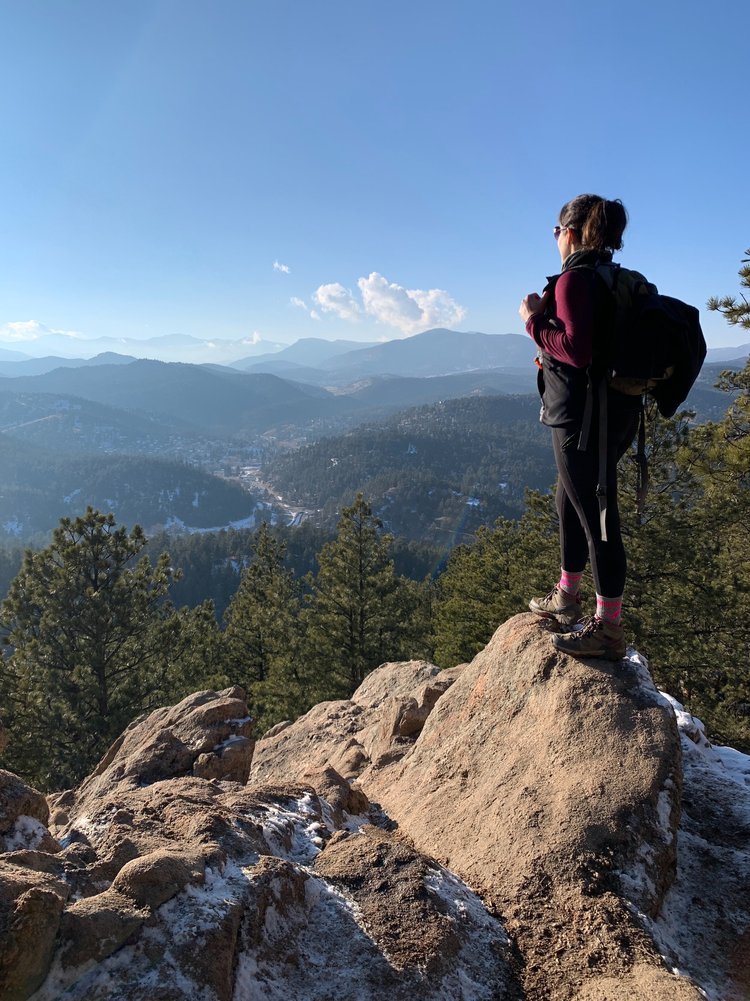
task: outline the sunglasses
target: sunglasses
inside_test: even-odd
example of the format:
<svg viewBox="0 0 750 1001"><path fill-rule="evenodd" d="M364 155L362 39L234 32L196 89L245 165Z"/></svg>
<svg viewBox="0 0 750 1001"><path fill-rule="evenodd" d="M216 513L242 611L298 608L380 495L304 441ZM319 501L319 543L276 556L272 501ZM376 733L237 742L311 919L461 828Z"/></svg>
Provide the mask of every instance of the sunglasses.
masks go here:
<svg viewBox="0 0 750 1001"><path fill-rule="evenodd" d="M568 226L564 226L556 225L553 229L553 234L555 239L558 239L560 235L563 231L571 230L575 230L577 227Z"/></svg>

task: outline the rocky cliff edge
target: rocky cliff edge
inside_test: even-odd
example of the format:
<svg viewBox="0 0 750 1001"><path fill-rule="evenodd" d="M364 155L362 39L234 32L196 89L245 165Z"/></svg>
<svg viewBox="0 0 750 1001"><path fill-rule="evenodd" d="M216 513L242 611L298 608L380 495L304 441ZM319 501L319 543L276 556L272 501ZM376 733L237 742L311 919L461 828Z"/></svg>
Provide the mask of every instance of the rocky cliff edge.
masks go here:
<svg viewBox="0 0 750 1001"><path fill-rule="evenodd" d="M575 660L553 650L542 624L530 615L509 619L472 663L444 671L422 661L385 665L370 674L351 700L320 704L294 723L281 724L256 743L242 690L203 692L133 723L79 788L46 799L9 773L0 773L0 995L8 1001L67 999L302 1001L390 999L608 1001L691 1001L705 996L734 1001L750 997L750 964L747 959L750 887L750 763L742 756L724 760L706 741L699 724L655 690L642 657L633 654L620 664ZM722 807L710 797L720 786L733 814L717 822Z"/></svg>

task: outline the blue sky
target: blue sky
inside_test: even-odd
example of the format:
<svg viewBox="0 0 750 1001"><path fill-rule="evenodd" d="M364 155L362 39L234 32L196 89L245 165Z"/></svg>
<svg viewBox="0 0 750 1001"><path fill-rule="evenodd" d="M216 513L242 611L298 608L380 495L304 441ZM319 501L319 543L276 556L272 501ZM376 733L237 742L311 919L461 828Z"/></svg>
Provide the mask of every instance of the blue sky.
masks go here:
<svg viewBox="0 0 750 1001"><path fill-rule="evenodd" d="M126 0L0 0L2 127L0 242L0 337L17 339L45 328L99 336L147 337L168 334L290 342L302 336L372 340L403 336L437 324L492 333L521 332L517 303L559 265L551 230L562 202L584 190L622 198L632 217L621 261L646 273L662 290L702 306L710 295L738 292L737 268L750 241L750 152L746 105L750 4L745 0L616 3L387 0L378 4L335 0ZM719 315L703 314L710 346L745 343L749 333L728 327Z"/></svg>

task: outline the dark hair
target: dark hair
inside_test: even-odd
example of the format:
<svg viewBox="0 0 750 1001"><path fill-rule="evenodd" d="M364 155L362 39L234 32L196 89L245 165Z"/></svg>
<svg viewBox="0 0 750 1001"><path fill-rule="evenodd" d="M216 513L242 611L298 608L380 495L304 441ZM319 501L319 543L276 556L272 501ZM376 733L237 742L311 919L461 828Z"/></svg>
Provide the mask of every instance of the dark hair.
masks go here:
<svg viewBox="0 0 750 1001"><path fill-rule="evenodd" d="M560 212L559 221L561 226L573 229L580 233L582 242L587 249L617 251L623 247L622 235L628 221L626 209L619 199L607 200L597 195L583 194L576 197L564 205Z"/></svg>

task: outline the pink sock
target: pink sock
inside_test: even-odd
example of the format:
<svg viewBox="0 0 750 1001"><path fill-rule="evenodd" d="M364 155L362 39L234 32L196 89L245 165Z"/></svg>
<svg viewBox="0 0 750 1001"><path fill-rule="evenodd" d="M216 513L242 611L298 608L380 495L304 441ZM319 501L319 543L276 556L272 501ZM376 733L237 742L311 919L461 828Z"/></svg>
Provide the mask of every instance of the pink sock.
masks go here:
<svg viewBox="0 0 750 1001"><path fill-rule="evenodd" d="M623 598L622 596L615 598L607 598L597 594L596 597L596 616L600 619L618 625L621 623L621 618Z"/></svg>
<svg viewBox="0 0 750 1001"><path fill-rule="evenodd" d="M583 575L583 571L575 573L561 569L561 575L557 586L571 595L575 596L578 592L581 579Z"/></svg>

